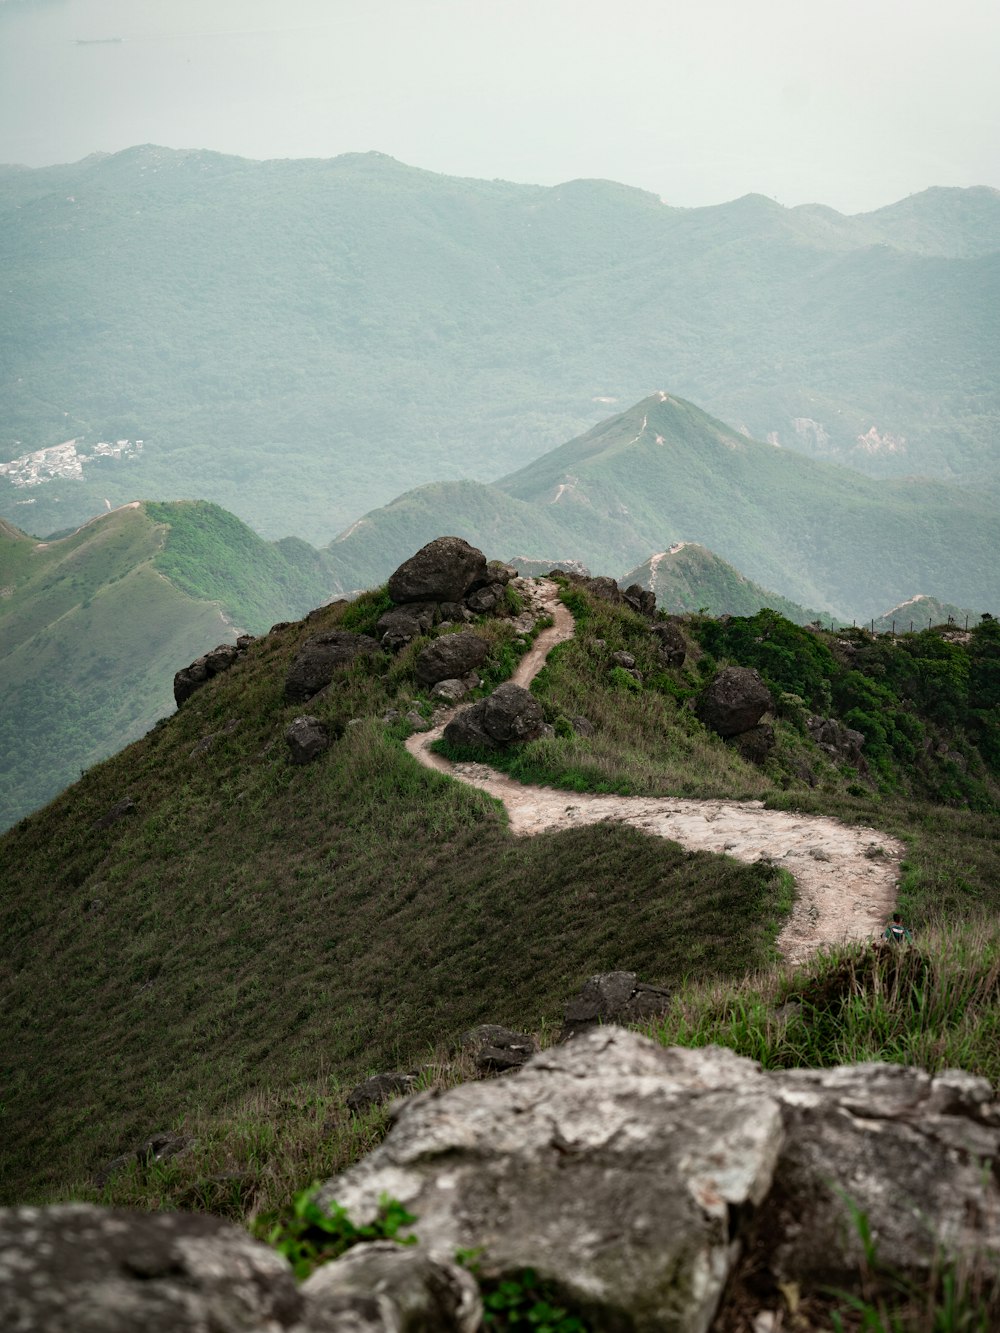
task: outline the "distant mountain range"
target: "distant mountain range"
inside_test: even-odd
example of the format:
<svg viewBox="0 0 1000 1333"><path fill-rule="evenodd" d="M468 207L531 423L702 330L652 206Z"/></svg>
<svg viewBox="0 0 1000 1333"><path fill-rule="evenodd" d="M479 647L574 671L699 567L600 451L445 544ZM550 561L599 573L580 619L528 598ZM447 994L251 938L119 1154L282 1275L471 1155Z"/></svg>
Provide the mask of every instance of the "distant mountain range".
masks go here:
<svg viewBox="0 0 1000 1333"><path fill-rule="evenodd" d="M672 209L652 194L604 181L576 181L552 188L434 176L376 153L320 160L260 162L145 146L59 168L0 168L0 261L5 287L0 326L1 463L71 442L84 463L65 469L66 455L38 461L33 485L0 474L0 515L39 536L66 529L140 495L210 498L273 538L291 531L320 545L362 513L424 483L501 477L661 386L699 403L735 428L793 451L889 477L918 474L995 488L1000 467L1000 194L989 189L931 190L874 213L849 218L819 206L786 209L755 194L712 209ZM139 438L142 453L97 454L97 444Z"/></svg>
<svg viewBox="0 0 1000 1333"><path fill-rule="evenodd" d="M592 570L618 575L679 541L706 546L746 576L791 601L846 619L865 619L912 595L915 588L986 610L1000 601L1000 581L995 557L1000 531L997 509L985 495L931 481L881 481L748 439L684 400L659 392L495 483L443 482L417 488L357 521L328 548L337 579L344 589L366 588L383 580L408 552L447 530L487 550L581 561Z"/></svg>

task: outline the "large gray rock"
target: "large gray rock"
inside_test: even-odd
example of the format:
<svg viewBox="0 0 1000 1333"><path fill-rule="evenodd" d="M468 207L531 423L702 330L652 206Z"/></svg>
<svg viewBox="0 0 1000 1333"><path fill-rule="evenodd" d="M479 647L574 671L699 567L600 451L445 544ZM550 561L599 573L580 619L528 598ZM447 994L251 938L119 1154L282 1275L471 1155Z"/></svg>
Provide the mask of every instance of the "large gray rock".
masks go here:
<svg viewBox="0 0 1000 1333"><path fill-rule="evenodd" d="M482 1306L477 1283L470 1273L453 1262L438 1261L417 1248L384 1241L357 1245L339 1259L316 1270L302 1286L302 1294L313 1317L342 1311L344 1300L358 1304L376 1299L389 1309L381 1314L395 1321L373 1327L386 1329L386 1333L476 1333L481 1326Z"/></svg>
<svg viewBox="0 0 1000 1333"><path fill-rule="evenodd" d="M704 723L722 737L736 736L753 728L773 705L770 693L757 671L751 667L727 666L719 671L703 692L697 706L697 714Z"/></svg>
<svg viewBox="0 0 1000 1333"><path fill-rule="evenodd" d="M388 580L389 597L397 604L419 601L436 602L461 602L467 592L477 581L485 579L487 564L484 553L459 537L441 537L427 544L395 570Z"/></svg>
<svg viewBox="0 0 1000 1333"><path fill-rule="evenodd" d="M372 1076L353 1088L346 1098L346 1106L353 1114L362 1114L374 1106L382 1104L394 1098L411 1092L416 1079L414 1075L398 1072L390 1072Z"/></svg>
<svg viewBox="0 0 1000 1333"><path fill-rule="evenodd" d="M287 674L285 685L285 697L290 702L304 702L312 697L331 682L337 672L347 667L360 655L372 654L379 651L379 644L371 637L346 631L333 630L309 639L298 652Z"/></svg>
<svg viewBox="0 0 1000 1333"><path fill-rule="evenodd" d="M806 727L810 738L836 762L847 762L863 772L867 772L867 764L862 752L865 739L863 733L848 727L838 719L809 716L806 721Z"/></svg>
<svg viewBox="0 0 1000 1333"><path fill-rule="evenodd" d="M488 644L484 638L472 631L461 631L457 633L444 635L423 649L417 656L414 670L418 682L425 686L431 686L442 680L463 677L483 663L488 655Z"/></svg>
<svg viewBox="0 0 1000 1333"><path fill-rule="evenodd" d="M459 711L446 725L443 732L443 739L451 744L468 748L495 748L496 743L493 737L487 732L483 723L485 700L481 700L476 703Z"/></svg>
<svg viewBox="0 0 1000 1333"><path fill-rule="evenodd" d="M659 654L664 665L670 667L681 667L686 659L687 644L683 633L677 624L669 620L655 623L651 628L650 632L658 642Z"/></svg>
<svg viewBox="0 0 1000 1333"><path fill-rule="evenodd" d="M414 1212L421 1251L447 1262L458 1247L485 1247L479 1263L487 1275L511 1274L530 1266L597 1328L655 1333L706 1333L743 1246L752 1247L756 1270L771 1283L795 1283L804 1294L830 1283L858 1291L861 1251L845 1199L866 1213L882 1261L901 1274L924 1281L943 1252L996 1252L1000 1241L1000 1113L987 1081L953 1073L934 1078L903 1066L869 1065L820 1071L769 1072L723 1048L666 1049L632 1032L606 1026L539 1054L514 1077L418 1095L401 1104L387 1139L365 1160L321 1189L320 1200L343 1203L357 1224L373 1219L385 1192Z"/></svg>
<svg viewBox="0 0 1000 1333"><path fill-rule="evenodd" d="M272 1249L251 1239L244 1230L213 1217L199 1214L130 1212L72 1203L48 1208L23 1207L0 1210L0 1327L7 1333L202 1333L278 1333L285 1329L300 1332L305 1305L286 1261Z"/></svg>

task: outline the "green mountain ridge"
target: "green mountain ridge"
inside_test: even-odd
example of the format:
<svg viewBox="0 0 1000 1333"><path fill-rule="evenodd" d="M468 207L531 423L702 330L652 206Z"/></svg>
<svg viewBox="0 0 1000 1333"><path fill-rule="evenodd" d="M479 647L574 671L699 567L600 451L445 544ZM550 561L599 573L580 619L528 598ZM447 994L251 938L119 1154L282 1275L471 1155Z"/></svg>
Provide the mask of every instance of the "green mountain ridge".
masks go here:
<svg viewBox="0 0 1000 1333"><path fill-rule="evenodd" d="M636 583L655 594L659 610L676 614L703 612L716 617L723 615L752 616L763 608L770 608L794 623L802 625L816 621L819 614L758 585L703 546L690 542L679 542L667 551L654 554L644 563L621 577L620 582L623 587Z"/></svg>
<svg viewBox="0 0 1000 1333"><path fill-rule="evenodd" d="M0 728L0 827L5 827L54 796L85 769L136 738L173 709L173 673L219 642L232 642L240 631L261 632L276 620L292 616L325 599L330 581L323 558L300 543L268 544L232 516L212 505L196 502L134 504L97 518L62 540L40 543L5 522L0 529L0 688L5 702Z"/></svg>
<svg viewBox="0 0 1000 1333"><path fill-rule="evenodd" d="M402 494L388 506L365 515L327 548L343 588L359 588L379 582L413 549L447 529L490 552L543 549L558 557L580 559L590 570L619 573L680 541L702 544L748 577L792 601L850 620L864 621L887 605L911 596L914 583L987 610L1000 600L993 552L1000 534L995 507L987 497L932 481L883 481L754 441L681 399L659 392L491 485L476 482L442 483Z"/></svg>
<svg viewBox="0 0 1000 1333"><path fill-rule="evenodd" d="M177 499L192 492L225 506L268 536L293 532L318 545L367 510L430 480L496 477L594 424L606 410L664 384L759 438L881 475L920 473L978 484L997 480L1000 407L994 369L1000 357L1000 209L995 190L930 191L877 213L846 219L824 208L786 209L757 195L708 209L673 209L648 193L607 182L577 181L550 188L437 176L372 153L328 160L260 162L146 146L64 167L0 172L0 261L9 287L0 326L0 389L6 405L0 460L11 460L66 441L144 440L141 458L90 460L79 477L58 476L25 492L0 475L0 514L25 527L19 504L30 498L33 531L61 531L141 494Z"/></svg>

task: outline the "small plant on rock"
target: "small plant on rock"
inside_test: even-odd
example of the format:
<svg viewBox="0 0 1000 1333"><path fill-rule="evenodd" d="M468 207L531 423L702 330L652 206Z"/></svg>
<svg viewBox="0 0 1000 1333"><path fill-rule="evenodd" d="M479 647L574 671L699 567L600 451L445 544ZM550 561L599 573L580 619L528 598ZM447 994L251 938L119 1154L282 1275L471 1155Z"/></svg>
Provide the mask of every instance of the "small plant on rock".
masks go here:
<svg viewBox="0 0 1000 1333"><path fill-rule="evenodd" d="M321 1265L337 1258L358 1243L389 1238L405 1245L416 1244L417 1236L399 1236L399 1230L417 1221L400 1202L385 1195L380 1196L378 1214L372 1223L359 1227L352 1222L344 1207L334 1202L324 1209L317 1201L318 1185L294 1195L292 1219L275 1224L268 1235L269 1243L288 1259L297 1278L302 1281Z"/></svg>

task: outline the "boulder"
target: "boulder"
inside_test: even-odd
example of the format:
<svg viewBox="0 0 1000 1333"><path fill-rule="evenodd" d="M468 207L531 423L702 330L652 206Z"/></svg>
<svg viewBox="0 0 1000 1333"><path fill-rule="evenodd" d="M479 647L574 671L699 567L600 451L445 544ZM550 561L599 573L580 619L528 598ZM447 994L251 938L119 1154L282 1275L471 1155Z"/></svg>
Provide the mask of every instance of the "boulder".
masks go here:
<svg viewBox="0 0 1000 1333"><path fill-rule="evenodd" d="M652 625L650 632L657 639L660 658L664 665L673 668L682 666L686 658L687 644L683 633L675 622L663 621Z"/></svg>
<svg viewBox="0 0 1000 1333"><path fill-rule="evenodd" d="M430 698L448 705L456 704L469 693L469 688L463 680L455 678L437 682L430 691Z"/></svg>
<svg viewBox="0 0 1000 1333"><path fill-rule="evenodd" d="M509 681L497 687L483 702L482 723L484 729L495 741L501 744L526 741L540 735L544 722L544 717L541 706L530 691Z"/></svg>
<svg viewBox="0 0 1000 1333"><path fill-rule="evenodd" d="M450 744L467 748L481 748L492 749L497 744L485 729L483 717L485 708L485 699L478 702L459 711L446 725L443 732L443 739Z"/></svg>
<svg viewBox="0 0 1000 1333"><path fill-rule="evenodd" d="M864 1255L849 1209L865 1213L883 1265L919 1283L939 1268L941 1252L996 1254L1000 1243L1000 1111L987 1081L952 1071L933 1078L901 1064L767 1072L722 1047L668 1049L623 1028L603 1027L536 1055L515 1077L469 1083L442 1093L420 1093L397 1108L391 1133L373 1153L319 1190L320 1204L338 1201L357 1225L372 1221L386 1192L414 1214L420 1253L450 1263L457 1248L481 1247L479 1270L488 1277L512 1276L527 1266L558 1289L561 1302L598 1329L629 1329L636 1333L707 1333L741 1251L751 1256L759 1301L793 1283L803 1296L834 1286L859 1293ZM868 1299L879 1286L878 1269L866 1277ZM779 1325L763 1310L763 1327Z"/></svg>
<svg viewBox="0 0 1000 1333"><path fill-rule="evenodd" d="M866 774L867 764L861 750L866 740L863 733L849 728L837 719L809 716L806 721L806 729L811 739L836 762L846 762Z"/></svg>
<svg viewBox="0 0 1000 1333"><path fill-rule="evenodd" d="M397 604L421 601L436 602L461 602L469 589L486 574L486 558L482 552L459 537L441 537L427 544L395 570L388 580L389 597Z"/></svg>
<svg viewBox="0 0 1000 1333"><path fill-rule="evenodd" d="M622 600L622 594L615 579L605 576L597 576L583 580L583 585L591 594L618 605Z"/></svg>
<svg viewBox="0 0 1000 1333"><path fill-rule="evenodd" d="M355 1087L346 1097L346 1106L354 1114L362 1114L373 1106L382 1104L391 1099L411 1092L415 1081L415 1076L397 1072L392 1072L372 1076Z"/></svg>
<svg viewBox="0 0 1000 1333"><path fill-rule="evenodd" d="M495 1024L483 1024L465 1033L461 1041L462 1048L474 1054L477 1071L482 1074L503 1073L522 1067L537 1050L537 1044L530 1034L520 1033Z"/></svg>
<svg viewBox="0 0 1000 1333"><path fill-rule="evenodd" d="M317 758L330 747L330 736L326 725L314 716L304 715L295 718L285 731L285 740L289 750L290 761L297 765L305 765Z"/></svg>
<svg viewBox="0 0 1000 1333"><path fill-rule="evenodd" d="M382 614L377 622L376 635L382 647L391 652L397 652L425 632L420 620L406 608L394 608Z"/></svg>
<svg viewBox="0 0 1000 1333"><path fill-rule="evenodd" d="M89 1204L68 1204L45 1208L23 1207L0 1209L0 1327L9 1333L63 1333L64 1329L100 1333L205 1333L278 1333L289 1329L301 1333L305 1304L286 1261L271 1248L252 1239L243 1229L208 1215L179 1212L156 1213L99 1208Z"/></svg>
<svg viewBox="0 0 1000 1333"><path fill-rule="evenodd" d="M669 1008L670 994L667 990L640 982L634 972L616 971L590 977L584 984L578 994L566 1007L563 1024L558 1040L563 1042L599 1025L613 1023L622 1024L645 1021L661 1015Z"/></svg>
<svg viewBox="0 0 1000 1333"><path fill-rule="evenodd" d="M137 809L136 802L130 797L124 797L91 824L94 831L110 827L132 813Z"/></svg>
<svg viewBox="0 0 1000 1333"><path fill-rule="evenodd" d="M504 585L498 582L487 584L468 594L465 600L465 604L474 614L485 614L494 610L503 595Z"/></svg>
<svg viewBox="0 0 1000 1333"><path fill-rule="evenodd" d="M611 659L614 664L625 669L633 669L636 665L636 660L633 654L623 651L616 651L611 654Z"/></svg>
<svg viewBox="0 0 1000 1333"><path fill-rule="evenodd" d="M643 588L637 584L633 584L626 589L622 595L625 602L641 615L651 617L656 613L656 600L655 595L652 591Z"/></svg>
<svg viewBox="0 0 1000 1333"><path fill-rule="evenodd" d="M776 742L774 727L769 723L758 723L758 725L734 737L732 743L745 760L758 766L762 766L774 748Z"/></svg>
<svg viewBox="0 0 1000 1333"><path fill-rule="evenodd" d="M457 633L444 635L420 651L416 659L415 672L417 681L423 686L431 686L442 680L460 678L481 665L486 659L489 649L486 640L472 631L461 631Z"/></svg>
<svg viewBox="0 0 1000 1333"><path fill-rule="evenodd" d="M246 641L242 648L234 644L221 644L176 673L174 677L173 688L175 702L178 707L199 688L215 676L229 670L244 653L246 646ZM249 636L241 636L250 641Z"/></svg>
<svg viewBox="0 0 1000 1333"><path fill-rule="evenodd" d="M319 1328L321 1318L350 1311L365 1314L364 1304L376 1300L389 1308L379 1311L379 1318L393 1321L359 1326L366 1333L368 1327L386 1333L476 1333L481 1328L482 1306L477 1283L469 1271L452 1262L436 1260L419 1249L388 1241L379 1241L355 1246L338 1260L319 1267L304 1283L300 1291Z"/></svg>
<svg viewBox="0 0 1000 1333"><path fill-rule="evenodd" d="M287 674L285 685L285 699L290 702L304 702L329 684L337 672L351 665L357 657L379 652L379 644L371 637L346 631L334 630L308 639L297 654Z"/></svg>
<svg viewBox="0 0 1000 1333"><path fill-rule="evenodd" d="M755 727L765 713L773 706L770 693L756 669L729 665L721 669L705 689L697 705L697 713L702 722L721 736L726 738L738 735Z"/></svg>

